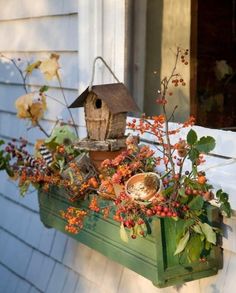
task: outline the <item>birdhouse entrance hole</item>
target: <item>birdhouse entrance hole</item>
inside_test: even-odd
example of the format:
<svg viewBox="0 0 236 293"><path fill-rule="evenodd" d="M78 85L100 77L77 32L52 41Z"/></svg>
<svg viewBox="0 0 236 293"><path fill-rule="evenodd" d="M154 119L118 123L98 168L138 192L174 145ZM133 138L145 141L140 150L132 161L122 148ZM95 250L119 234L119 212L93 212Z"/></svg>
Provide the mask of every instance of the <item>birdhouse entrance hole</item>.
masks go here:
<svg viewBox="0 0 236 293"><path fill-rule="evenodd" d="M95 109L101 109L102 107L102 100L100 99L96 99L94 105Z"/></svg>

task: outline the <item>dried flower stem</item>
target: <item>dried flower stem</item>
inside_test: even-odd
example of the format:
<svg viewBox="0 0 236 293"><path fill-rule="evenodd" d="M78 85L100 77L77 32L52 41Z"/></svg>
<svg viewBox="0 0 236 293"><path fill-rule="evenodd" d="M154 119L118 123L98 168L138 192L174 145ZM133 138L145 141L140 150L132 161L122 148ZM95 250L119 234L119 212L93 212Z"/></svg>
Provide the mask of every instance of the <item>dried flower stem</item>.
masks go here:
<svg viewBox="0 0 236 293"><path fill-rule="evenodd" d="M50 137L50 136L46 131L36 119L35 123L38 128L48 137ZM33 118L33 116L30 110L29 108L27 112L30 114L31 118Z"/></svg>
<svg viewBox="0 0 236 293"><path fill-rule="evenodd" d="M162 109L163 107L163 112L165 119L166 140L168 145L166 149L167 155L167 156L171 165L172 171L172 175L175 175L175 165L172 157L171 150L171 144L169 134L169 127L168 123L170 118L169 119L167 115L165 103L163 103ZM181 49L177 48L177 53L176 53L174 65L171 73L168 79L166 76L161 82L161 84L163 87L162 100L165 100L169 84L172 78L177 75L176 74L175 71L176 71L177 63L179 58L180 50ZM173 116L174 113L176 109L176 106L175 108L171 116Z"/></svg>
<svg viewBox="0 0 236 293"><path fill-rule="evenodd" d="M21 69L17 64L13 58L10 58L1 53L0 56L1 57L11 62L15 67L19 73L22 79L23 83L23 87L26 93L28 93L27 87L26 85L26 81L28 74L27 72L24 76L22 69L21 71Z"/></svg>
<svg viewBox="0 0 236 293"><path fill-rule="evenodd" d="M23 87L26 94L28 94L28 90L27 87L26 82L28 75L28 74L27 70L25 74L24 75L23 71L16 62L13 58L10 58L1 53L0 52L0 57L1 57L11 62L19 73L21 78L23 82ZM57 73L57 78L63 98L65 103L60 102L59 100L53 97L46 94L46 96L59 103L64 106L66 106L70 115L77 137L78 137L78 132L75 121L69 108L68 109L68 105L63 88L58 74ZM38 121L35 121L36 126L48 137L49 137L48 133L43 128ZM32 118L32 115L29 110L29 113Z"/></svg>
<svg viewBox="0 0 236 293"><path fill-rule="evenodd" d="M72 113L68 107L69 106L66 99L63 87L62 86L60 78L57 72L56 76L61 90L64 101L69 113L74 126L74 127L77 137L79 137L78 131L76 125L76 124L73 117Z"/></svg>

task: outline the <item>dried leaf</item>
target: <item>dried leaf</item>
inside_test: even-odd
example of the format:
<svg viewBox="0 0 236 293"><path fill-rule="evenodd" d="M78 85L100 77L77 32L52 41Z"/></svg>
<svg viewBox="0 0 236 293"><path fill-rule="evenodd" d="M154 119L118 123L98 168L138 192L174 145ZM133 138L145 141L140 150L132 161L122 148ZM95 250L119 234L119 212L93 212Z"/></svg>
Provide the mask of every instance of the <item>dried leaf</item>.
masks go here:
<svg viewBox="0 0 236 293"><path fill-rule="evenodd" d="M17 110L17 114L18 118L23 119L30 119L32 123L33 124L34 124L43 117L44 113L45 112L47 107L46 102L46 97L38 94L40 93L36 92L32 92L32 93L27 94L20 97L16 100L15 105L15 106Z"/></svg>
<svg viewBox="0 0 236 293"><path fill-rule="evenodd" d="M46 60L42 61L39 67L39 68L43 74L45 79L49 81L53 79L54 77L58 77L59 63L58 64L59 55L53 54L52 54L50 58Z"/></svg>
<svg viewBox="0 0 236 293"><path fill-rule="evenodd" d="M31 74L35 68L36 69L39 68L39 67L41 63L41 61L37 61L33 63L28 65L26 68L26 72L29 74Z"/></svg>

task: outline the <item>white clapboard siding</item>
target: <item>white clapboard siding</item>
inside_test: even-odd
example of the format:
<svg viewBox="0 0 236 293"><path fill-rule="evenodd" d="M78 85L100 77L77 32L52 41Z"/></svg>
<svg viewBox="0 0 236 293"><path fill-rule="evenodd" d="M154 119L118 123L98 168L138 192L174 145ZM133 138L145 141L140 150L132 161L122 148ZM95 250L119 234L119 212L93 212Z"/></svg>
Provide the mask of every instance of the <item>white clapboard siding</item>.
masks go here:
<svg viewBox="0 0 236 293"><path fill-rule="evenodd" d="M7 6L5 0L0 0L0 6L2 7L0 15L0 20L7 20L37 17L55 15L60 15L64 14L77 13L77 1L71 0L45 0L35 1L32 5L32 0L12 0L8 1Z"/></svg>
<svg viewBox="0 0 236 293"><path fill-rule="evenodd" d="M6 57L14 59L19 67L23 70L27 67L27 63L32 63L38 60L42 61L48 59L51 53L54 52L60 55L59 62L60 67L59 72L60 77L63 88L69 89L73 89L78 90L78 54L77 50L69 51L57 51L34 52L13 52L15 53L5 52L3 53ZM0 84L16 84L22 85L22 79L19 73L14 65L9 61L4 58L0 58ZM34 70L32 74L27 79L27 84L37 86L41 86L45 84L54 87L58 88L59 86L58 80L55 78L49 81L45 80L40 70ZM18 62L18 58L20 59ZM1 31L1 25L0 28ZM0 51L1 54L1 48Z"/></svg>
<svg viewBox="0 0 236 293"><path fill-rule="evenodd" d="M71 15L67 15L49 16L40 18L36 18L22 19L10 21L1 21L0 30L0 51L36 51L40 49L41 51L60 50L77 50L77 13Z"/></svg>
<svg viewBox="0 0 236 293"><path fill-rule="evenodd" d="M70 114L66 106L66 104L70 105L78 96L78 92L75 90L64 90L64 92L66 99L66 103L65 102L62 93L60 89L56 88L53 88L47 91L47 109L45 113L44 118L53 122L60 118L65 121L71 120ZM3 116L3 113L7 114L11 114L15 122L15 119L17 111L15 107L15 102L18 97L25 94L23 87L21 86L5 85L7 84L1 85L0 83L0 97L2 97L0 100L0 116ZM79 115L77 109L71 109L75 122L78 123ZM31 87L29 91L38 91L40 87ZM6 128L5 131L9 131Z"/></svg>
<svg viewBox="0 0 236 293"><path fill-rule="evenodd" d="M51 292L73 292L78 282L79 274L62 263L67 238L53 230L44 229L40 221L38 211L37 193L32 191L24 198L20 196L16 186L16 182L9 180L2 171L0 177L0 250L0 293ZM78 81L78 5L77 1L64 0L37 1L32 4L30 0L18 1L0 1L1 6L0 21L0 52L11 58L20 59L19 64L24 60L31 62L48 58L53 51L61 56L59 62L61 66L60 75L66 98L69 104L77 97ZM7 141L15 137L26 136L32 142L43 134L34 129L26 131L29 126L25 121L16 119L15 99L24 93L21 80L19 74L11 64L1 59L0 66L0 137ZM68 113L62 105L48 98L48 110L42 123L48 130L52 129L56 119L60 116L66 120L70 119ZM27 83L31 90L38 90L43 84L48 84L41 76L40 72L34 72ZM56 97L60 102L64 102L59 86L55 80L49 83L52 87L47 94ZM78 120L76 110L73 111L74 118ZM30 146L31 152L34 148Z"/></svg>

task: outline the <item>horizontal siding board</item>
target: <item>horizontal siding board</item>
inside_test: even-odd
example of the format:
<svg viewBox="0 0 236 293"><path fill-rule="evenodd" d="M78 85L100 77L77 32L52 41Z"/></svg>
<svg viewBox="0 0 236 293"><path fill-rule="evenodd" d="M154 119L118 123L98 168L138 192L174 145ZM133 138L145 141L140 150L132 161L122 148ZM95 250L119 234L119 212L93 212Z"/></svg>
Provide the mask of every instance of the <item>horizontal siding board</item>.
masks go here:
<svg viewBox="0 0 236 293"><path fill-rule="evenodd" d="M45 119L53 122L59 119L63 119L64 122L71 120L70 114L66 106L60 89L50 89L47 93L47 109L44 116ZM0 116L9 115L13 117L8 116L10 120L16 115L15 101L19 97L25 94L21 86L1 85L0 83ZM72 103L76 99L78 95L76 90L65 90L64 92L66 99L68 105ZM78 109L71 109L71 112L77 125L79 122L79 113ZM40 89L35 87L30 90L34 91L38 91Z"/></svg>
<svg viewBox="0 0 236 293"><path fill-rule="evenodd" d="M75 289L79 279L78 275L72 271L69 271L68 275L63 288L61 292L62 293L67 293L69 292L74 293Z"/></svg>
<svg viewBox="0 0 236 293"><path fill-rule="evenodd" d="M30 289L31 285L30 287L30 284L23 280L19 280L18 285L17 283L17 287L15 293L21 293L25 292L23 293L28 293Z"/></svg>
<svg viewBox="0 0 236 293"><path fill-rule="evenodd" d="M27 271L26 275L26 279L31 281L36 287L44 292L45 292L55 265L55 263L53 260L37 251L34 251L29 265Z"/></svg>
<svg viewBox="0 0 236 293"><path fill-rule="evenodd" d="M13 274L0 264L0 274L1 278L0 285L0 292L5 292L6 289L11 278L11 277ZM1 236L1 231L0 233L0 238ZM14 277L16 278L15 275Z"/></svg>
<svg viewBox="0 0 236 293"><path fill-rule="evenodd" d="M18 205L15 203L11 202L5 198L3 198L0 194L0 226L23 239L27 235L27 231L30 223L31 217L31 212Z"/></svg>
<svg viewBox="0 0 236 293"><path fill-rule="evenodd" d="M37 193L35 192L31 192L35 189L31 188L25 197L20 196L20 193L18 188L17 187L17 182L14 181L8 178L8 175L4 172L0 172L0 184L1 182L0 189L0 196L1 194L4 198L5 197L14 203L16 203L30 210L34 213L38 213L39 206L38 204Z"/></svg>
<svg viewBox="0 0 236 293"><path fill-rule="evenodd" d="M4 111L9 112L16 113L15 102L17 98L25 94L23 87L21 85L3 84L0 83L0 111ZM63 112L61 115L60 111L66 110L68 112L65 105L61 90L58 88L51 88L46 92L47 97L47 101L48 107L47 111L45 113L47 118L52 120L59 116L63 116ZM76 99L78 95L77 90L64 90L65 97L68 104L72 103ZM30 92L39 91L40 87L33 86L29 90ZM72 109L73 113L79 112L78 109ZM61 107L56 109L57 111L54 110L55 107ZM58 114L53 112L59 112Z"/></svg>
<svg viewBox="0 0 236 293"><path fill-rule="evenodd" d="M48 50L70 50L75 51L78 47L78 19L77 15L64 15L66 16L61 16L42 18L35 18L23 20L6 21L2 21L0 27L0 51L15 50L34 51L39 49L47 51Z"/></svg>
<svg viewBox="0 0 236 293"><path fill-rule="evenodd" d="M8 267L22 277L24 277L32 254L32 248L29 247L11 235L3 232L3 238L1 234L0 243L0 247L2 247L2 242L4 241L6 245L5 246L3 250L1 250L1 263L2 263Z"/></svg>
<svg viewBox="0 0 236 293"><path fill-rule="evenodd" d="M63 259L63 263L72 269L80 274L85 276L88 270L90 259L91 261L93 251L92 249L82 244L71 238L69 238L66 245L65 254Z"/></svg>
<svg viewBox="0 0 236 293"><path fill-rule="evenodd" d="M55 237L54 239L52 248L51 253L50 255L57 260L61 262L64 256L65 251L65 247L68 240L68 237L64 234L59 231L56 231Z"/></svg>
<svg viewBox="0 0 236 293"><path fill-rule="evenodd" d="M0 20L8 20L20 18L33 17L53 15L57 15L69 13L77 13L78 7L77 1L73 0L49 0L51 1L45 0L35 1L33 5L31 0L12 0L10 1L0 0L0 5L5 9L1 9Z"/></svg>
<svg viewBox="0 0 236 293"><path fill-rule="evenodd" d="M34 144L35 143L37 139L44 139L45 137L44 133L40 132L36 127L29 129L27 128L31 125L27 124L27 121L21 120L18 119L15 115L9 114L3 114L5 115L0 115L0 135L6 136L10 135L12 138L16 138L23 137L29 142ZM44 120L40 122L41 126L45 129L48 134L50 134L55 126L55 122L50 123ZM16 125L19 127L12 127L12 125ZM9 121L11 121L11 124L9 124Z"/></svg>
<svg viewBox="0 0 236 293"><path fill-rule="evenodd" d="M48 285L48 286L45 292L48 293L50 293L61 292L65 284L67 276L68 276L69 270L62 265L57 263L54 268L52 275L50 278Z"/></svg>
<svg viewBox="0 0 236 293"><path fill-rule="evenodd" d="M72 52L57 52L60 56L59 62L60 68L59 73L62 85L63 88L70 89L78 90L78 54L76 51ZM22 79L19 73L16 69L11 62L4 58L0 58L0 83L6 84L23 85ZM17 63L21 70L25 70L28 63L32 63L38 60L44 61L50 57L50 53L44 52L40 53L11 53L5 52L4 56L14 59ZM40 71L41 70L35 70L31 76L27 80L27 84L37 86L48 85L52 87L59 88L59 84L56 78L50 81L46 81ZM0 26L0 34L1 32L1 24ZM16 60L20 57L20 61ZM63 38L63 36L60 37Z"/></svg>
<svg viewBox="0 0 236 293"><path fill-rule="evenodd" d="M116 293L124 268L124 267L117 263L108 259L107 262L106 269L104 274L105 278L103 278L101 285L105 292L107 291L111 293Z"/></svg>

